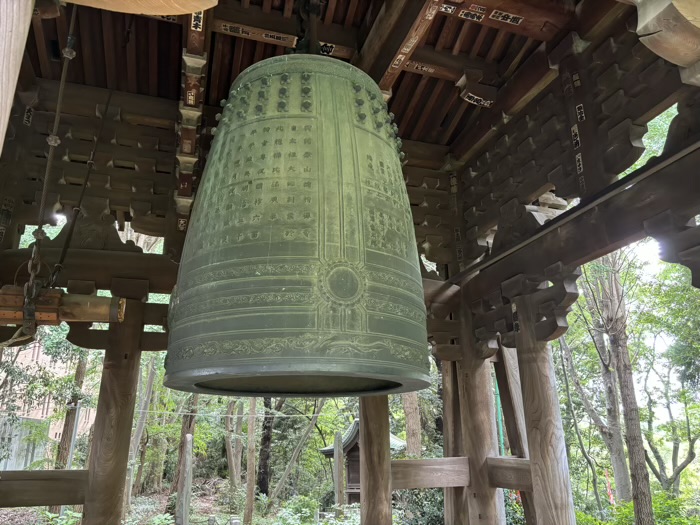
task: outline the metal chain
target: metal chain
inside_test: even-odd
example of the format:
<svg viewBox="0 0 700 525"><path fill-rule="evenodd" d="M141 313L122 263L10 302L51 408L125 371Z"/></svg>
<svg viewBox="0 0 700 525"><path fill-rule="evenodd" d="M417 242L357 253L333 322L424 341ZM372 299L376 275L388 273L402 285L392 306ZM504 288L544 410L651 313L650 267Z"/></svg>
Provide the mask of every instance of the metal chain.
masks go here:
<svg viewBox="0 0 700 525"><path fill-rule="evenodd" d="M22 329L25 335L32 336L36 333L35 300L44 285L38 278L41 268L41 248L42 242L46 237L43 227L50 175L55 155L55 148L61 143L58 136L65 85L67 80L68 66L70 62L76 55L74 48L75 44L75 38L74 34L77 11L77 6L73 6L66 47L62 50L63 62L53 128L51 134L46 138L49 148L39 208L38 225L33 234L35 240L31 257L28 263L29 279L24 288L25 299L24 304L24 317Z"/></svg>

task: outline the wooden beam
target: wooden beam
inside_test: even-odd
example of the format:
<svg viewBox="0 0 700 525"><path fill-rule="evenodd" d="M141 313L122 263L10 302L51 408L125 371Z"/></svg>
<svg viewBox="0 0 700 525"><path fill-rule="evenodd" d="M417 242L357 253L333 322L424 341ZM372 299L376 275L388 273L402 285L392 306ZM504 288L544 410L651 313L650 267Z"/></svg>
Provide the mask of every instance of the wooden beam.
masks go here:
<svg viewBox="0 0 700 525"><path fill-rule="evenodd" d="M245 39L292 48L296 46L297 36L296 20L292 18L286 18L280 11L272 11L266 15L259 6L251 6L245 9L238 2L218 5L214 10L213 31ZM321 45L321 54L347 59L353 58L357 45L357 30L352 28L346 28L339 24L318 24L318 34Z"/></svg>
<svg viewBox="0 0 700 525"><path fill-rule="evenodd" d="M489 477L492 486L496 487L528 492L532 492L532 477L530 465L530 461L524 458L510 457L491 457L486 459Z"/></svg>
<svg viewBox="0 0 700 525"><path fill-rule="evenodd" d="M30 25L32 21L33 3L25 0L4 0L0 5L0 46L0 153L2 153L6 130L9 122L10 114L21 66Z"/></svg>
<svg viewBox="0 0 700 525"><path fill-rule="evenodd" d="M145 254L134 252L125 252L71 249L67 253L64 270L60 274L56 285L60 287L67 286L69 280L83 280L94 281L97 289L110 289L112 278L148 279L150 292L169 294L176 282L178 266L165 255ZM16 270L30 259L31 249L5 250L0 258L0 282L14 282ZM51 267L56 263L60 254L60 249L43 249L42 250L42 262Z"/></svg>
<svg viewBox="0 0 700 525"><path fill-rule="evenodd" d="M456 82L461 79L466 72L477 77L493 81L498 80L498 66L494 63L489 63L477 58L472 58L464 54L454 54L444 51L439 51L431 46L424 46L416 49L411 56L403 65L404 70L414 73L422 74Z"/></svg>
<svg viewBox="0 0 700 525"><path fill-rule="evenodd" d="M406 156L406 164L409 166L431 169L441 169L445 163L447 155L450 147L441 145L409 140L404 140L402 150Z"/></svg>
<svg viewBox="0 0 700 525"><path fill-rule="evenodd" d="M446 15L460 18L467 21L525 36L541 41L550 41L555 38L572 24L574 16L573 9L567 8L566 3L556 0L480 0L477 4L468 2L462 4L446 2L440 11Z"/></svg>
<svg viewBox="0 0 700 525"><path fill-rule="evenodd" d="M370 396L360 398L360 434L359 438L360 454L360 491L361 525L392 525L391 470L389 418L389 409L388 396Z"/></svg>
<svg viewBox="0 0 700 525"><path fill-rule="evenodd" d="M446 457L442 458L409 460L395 460L391 462L391 470L392 490L435 488L466 487L469 485L469 460L465 457Z"/></svg>
<svg viewBox="0 0 700 525"><path fill-rule="evenodd" d="M613 188L621 188L620 192L606 201L579 214L579 209L574 208L548 223L550 229L526 246L516 251L483 270L463 286L470 297L485 297L500 286L502 282L518 274L538 274L543 269L560 261L566 268L579 266L645 237L644 222L668 210L673 210L683 216L691 217L700 212L700 182L692 175L700 163L700 142L675 155L640 170L636 174L643 172L649 176L630 186L631 174L615 184ZM575 213L574 219L568 218Z"/></svg>
<svg viewBox="0 0 700 525"><path fill-rule="evenodd" d="M0 507L17 507L67 505L80 505L84 503L88 479L88 470L39 470L37 471L0 471Z"/></svg>

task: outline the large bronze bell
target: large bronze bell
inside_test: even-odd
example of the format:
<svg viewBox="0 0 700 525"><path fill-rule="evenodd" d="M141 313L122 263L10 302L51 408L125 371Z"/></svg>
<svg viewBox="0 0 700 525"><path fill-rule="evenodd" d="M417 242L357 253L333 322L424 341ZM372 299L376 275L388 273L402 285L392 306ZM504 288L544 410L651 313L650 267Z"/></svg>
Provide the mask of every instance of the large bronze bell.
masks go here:
<svg viewBox="0 0 700 525"><path fill-rule="evenodd" d="M412 220L399 158L400 143L378 86L362 71L338 60L313 55L288 55L261 61L243 72L234 83L221 118L195 204L170 311L170 331L165 384L179 390L221 394L320 396L362 395L416 390L429 385L429 362L422 285Z"/></svg>

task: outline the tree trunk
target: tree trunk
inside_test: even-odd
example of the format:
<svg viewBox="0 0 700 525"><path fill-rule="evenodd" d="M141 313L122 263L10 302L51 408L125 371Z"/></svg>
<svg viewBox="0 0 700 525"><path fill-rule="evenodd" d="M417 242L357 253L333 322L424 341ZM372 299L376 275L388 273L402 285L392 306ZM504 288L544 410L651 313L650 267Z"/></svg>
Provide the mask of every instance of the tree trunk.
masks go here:
<svg viewBox="0 0 700 525"><path fill-rule="evenodd" d="M55 466L56 469L65 469L67 463L73 432L75 428L76 408L69 408L66 412L60 443L57 452ZM76 407L81 397L81 392L84 382L87 366L87 356L81 355L78 360L74 376L74 386L75 390L69 402L72 407Z"/></svg>
<svg viewBox="0 0 700 525"><path fill-rule="evenodd" d="M136 456L141 443L148 415L147 411L150 404L156 372L155 358L151 358L147 382L145 389L142 389L142 395L139 410L136 428L131 441L129 457L129 464L125 490L126 494L125 501L125 508L127 511L131 504L131 499L133 487L134 470Z"/></svg>
<svg viewBox="0 0 700 525"><path fill-rule="evenodd" d="M615 485L615 494L620 501L630 501L632 497L632 489L630 475L624 443L619 405L618 388L615 373L618 364L614 362L607 366L601 363L601 369L605 391L607 420L609 435L604 440L610 455ZM613 360L616 354L611 354Z"/></svg>
<svg viewBox="0 0 700 525"><path fill-rule="evenodd" d="M246 501L244 514L243 525L252 525L253 514L255 499L255 434L256 412L256 398L251 398L250 403L248 422L247 443L246 488Z"/></svg>
<svg viewBox="0 0 700 525"><path fill-rule="evenodd" d="M242 471L242 459L243 447L242 432L244 416L244 404L242 400L238 405L237 414L234 430L233 455L233 459L234 477L236 481L236 486L240 486Z"/></svg>
<svg viewBox="0 0 700 525"><path fill-rule="evenodd" d="M411 457L420 458L422 451L421 422L419 407L419 401L418 392L409 392L401 395L406 422L406 454Z"/></svg>
<svg viewBox="0 0 700 525"><path fill-rule="evenodd" d="M607 280L607 293L602 303L610 343L611 353L616 355L617 373L624 418L632 488L632 497L634 508L636 525L654 525L654 520L650 485L640 421L639 409L636 398L633 372L628 350L627 317L624 294L620 279L620 265L618 261L619 254L613 254L603 258L611 270Z"/></svg>
<svg viewBox="0 0 700 525"><path fill-rule="evenodd" d="M67 464L72 439L74 430L78 431L76 425L77 405L82 396L82 389L86 373L87 365L87 355L81 355L78 360L74 377L74 393L71 397L69 403L71 407L66 412L61 438L56 456L54 469L65 469ZM60 506L51 506L48 511L55 514L60 513Z"/></svg>
<svg viewBox="0 0 700 525"><path fill-rule="evenodd" d="M228 404L225 422L225 432L224 437L228 470L231 493L231 497L232 497L239 484L240 480L235 469L234 453L231 434L232 434L234 425L232 424L232 420L238 401L236 400L231 400Z"/></svg>
<svg viewBox="0 0 700 525"><path fill-rule="evenodd" d="M139 462L138 468L136 473L135 480L132 486L132 491L138 495L142 493L143 474L145 462L148 441L149 441L148 433L146 430L145 437L140 445Z"/></svg>
<svg viewBox="0 0 700 525"><path fill-rule="evenodd" d="M190 403L187 411L188 413L183 416L178 454L178 462L174 478L169 493L171 494L175 493L179 484L185 458L185 452L186 438L187 434L191 434L194 436L196 420L196 416L199 397L199 394L193 394L190 399Z"/></svg>
<svg viewBox="0 0 700 525"><path fill-rule="evenodd" d="M326 399L321 399L309 424L300 438L291 456L289 461L272 494L269 499L271 505L279 496L283 488L285 483L298 459L305 444L308 438L315 426L321 411L325 403Z"/></svg>
<svg viewBox="0 0 700 525"><path fill-rule="evenodd" d="M269 493L270 469L270 460L272 445L273 429L276 412L279 412L284 404L285 398L278 399L273 411L271 398L264 398L265 415L263 421L258 470L257 479L258 493L268 495Z"/></svg>

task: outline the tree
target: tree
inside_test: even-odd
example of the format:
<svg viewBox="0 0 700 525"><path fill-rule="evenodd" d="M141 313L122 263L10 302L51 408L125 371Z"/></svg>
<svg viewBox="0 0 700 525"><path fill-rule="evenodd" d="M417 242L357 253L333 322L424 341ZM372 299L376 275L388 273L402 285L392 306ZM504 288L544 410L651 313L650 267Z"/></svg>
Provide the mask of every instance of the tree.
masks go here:
<svg viewBox="0 0 700 525"><path fill-rule="evenodd" d="M278 398L273 411L272 406L272 399L268 397L263 399L265 410L263 422L259 458L257 484L259 493L268 495L269 491L270 469L270 457L272 448L273 430L275 416L282 408L285 402L285 398Z"/></svg>
<svg viewBox="0 0 700 525"><path fill-rule="evenodd" d="M253 514L255 499L255 431L256 415L256 398L251 398L249 410L247 440L246 485L246 501L244 514L243 525L252 525Z"/></svg>
<svg viewBox="0 0 700 525"><path fill-rule="evenodd" d="M419 408L419 401L418 392L409 392L401 395L402 402L406 421L406 455L418 458L422 455L422 439L421 420Z"/></svg>

